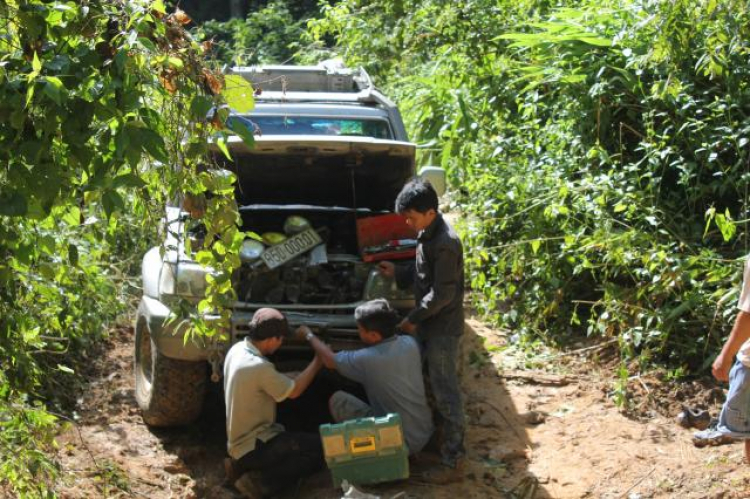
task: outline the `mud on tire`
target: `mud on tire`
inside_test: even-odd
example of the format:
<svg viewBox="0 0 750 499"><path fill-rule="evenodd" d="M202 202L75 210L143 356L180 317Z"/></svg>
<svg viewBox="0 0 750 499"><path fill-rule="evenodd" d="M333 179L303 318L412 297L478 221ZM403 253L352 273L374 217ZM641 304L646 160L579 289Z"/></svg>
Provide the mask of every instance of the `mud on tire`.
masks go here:
<svg viewBox="0 0 750 499"><path fill-rule="evenodd" d="M151 336L144 317L139 316L136 325L135 352L135 396L145 422L150 426L165 427L189 424L197 418L201 411L206 390L207 378L207 364L203 362L195 362L171 359L159 353Z"/></svg>

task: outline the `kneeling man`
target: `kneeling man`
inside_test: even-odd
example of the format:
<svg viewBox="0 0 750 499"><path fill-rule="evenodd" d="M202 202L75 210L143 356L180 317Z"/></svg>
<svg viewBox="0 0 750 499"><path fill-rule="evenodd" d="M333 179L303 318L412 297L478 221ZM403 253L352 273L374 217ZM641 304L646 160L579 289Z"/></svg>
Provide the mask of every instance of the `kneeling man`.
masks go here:
<svg viewBox="0 0 750 499"><path fill-rule="evenodd" d="M317 355L294 380L279 372L265 356L272 354L280 347L290 331L285 317L276 309L263 308L256 311L249 325L249 336L236 344L229 350L224 362L224 385L226 404L226 421L229 458L225 460L227 480L248 498L259 499L271 496L288 487L293 486L302 478L323 467L324 462L321 442L318 434L287 432L276 420L276 403L300 396L309 386L322 365Z"/></svg>
<svg viewBox="0 0 750 499"><path fill-rule="evenodd" d="M395 334L399 318L397 314L383 298L363 303L354 311L360 338L368 347L354 351L343 351L335 353L305 326L298 328L297 334L307 339L326 367L337 370L340 374L363 385L370 404L346 392L341 391L335 392L328 403L334 420L338 422L362 417L383 416L389 413L398 413L401 418L404 435L410 454L419 453L429 440L433 431L432 415L426 399L422 373L420 352L416 340L410 336Z"/></svg>

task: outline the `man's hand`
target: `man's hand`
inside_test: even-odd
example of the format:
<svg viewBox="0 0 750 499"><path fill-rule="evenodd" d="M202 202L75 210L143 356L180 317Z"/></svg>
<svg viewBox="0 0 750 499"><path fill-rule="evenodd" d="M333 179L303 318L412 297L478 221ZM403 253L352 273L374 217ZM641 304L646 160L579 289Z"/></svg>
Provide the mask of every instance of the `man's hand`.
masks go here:
<svg viewBox="0 0 750 499"><path fill-rule="evenodd" d="M392 262L388 261L380 261L377 266L378 270L383 277L393 278L395 274L395 266Z"/></svg>
<svg viewBox="0 0 750 499"><path fill-rule="evenodd" d="M300 325L295 331L294 335L296 339L302 341L306 341L306 338L307 334L313 332L306 326L304 325Z"/></svg>
<svg viewBox="0 0 750 499"><path fill-rule="evenodd" d="M722 353L718 355L714 362L712 366L712 373L715 378L719 381L728 381L730 371L732 366L732 362L727 362Z"/></svg>
<svg viewBox="0 0 750 499"><path fill-rule="evenodd" d="M402 320L398 326L399 329L410 335L414 335L416 332L416 325L412 323L407 319L406 318Z"/></svg>
<svg viewBox="0 0 750 499"><path fill-rule="evenodd" d="M319 338L313 334L309 341L310 345L316 354L313 362L318 363L329 369L335 369L335 355L331 348L327 345ZM309 328L302 326L295 332L298 336L306 339L305 336L310 332Z"/></svg>

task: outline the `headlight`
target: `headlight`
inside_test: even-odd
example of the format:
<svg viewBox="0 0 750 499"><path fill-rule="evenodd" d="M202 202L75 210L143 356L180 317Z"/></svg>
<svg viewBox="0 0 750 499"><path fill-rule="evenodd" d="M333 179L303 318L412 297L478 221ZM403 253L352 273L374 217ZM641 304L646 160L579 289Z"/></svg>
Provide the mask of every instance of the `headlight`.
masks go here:
<svg viewBox="0 0 750 499"><path fill-rule="evenodd" d="M409 301L413 301L413 293L409 290L400 290L397 286L394 278L389 278L382 275L376 268L370 271L366 284L364 295L364 300L371 300L377 298L384 298L392 302Z"/></svg>
<svg viewBox="0 0 750 499"><path fill-rule="evenodd" d="M165 262L162 266L159 282L159 291L161 295L181 296L187 298L202 298L205 296L206 284L206 277L211 271L197 263L191 262L179 262L177 263Z"/></svg>
<svg viewBox="0 0 750 499"><path fill-rule="evenodd" d="M246 263L250 263L257 260L261 255L265 249L264 245L260 242L252 239L246 239L243 243L241 248L239 254L241 261Z"/></svg>

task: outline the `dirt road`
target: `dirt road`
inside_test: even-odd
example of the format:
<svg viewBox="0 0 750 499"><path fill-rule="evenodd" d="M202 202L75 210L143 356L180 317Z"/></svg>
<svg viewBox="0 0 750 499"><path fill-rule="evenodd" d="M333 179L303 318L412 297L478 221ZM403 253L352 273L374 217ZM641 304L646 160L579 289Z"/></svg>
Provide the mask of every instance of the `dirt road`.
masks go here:
<svg viewBox="0 0 750 499"><path fill-rule="evenodd" d="M401 493L402 498L472 499L489 498L682 498L750 498L750 465L744 464L741 444L695 450L690 441L690 432L675 425L666 415L677 405L681 387L639 379L632 382L654 402L642 408L639 418L625 417L612 402L610 373L588 364L580 365L572 356L554 357L540 364L550 366L569 365L567 374L540 371L538 358L534 370L525 369L523 357L510 358L503 348L507 340L505 335L470 318L464 339L462 382L466 399L468 467L463 483L438 487L412 480L362 489L388 499ZM212 390L200 421L187 428L154 431L143 424L133 397L132 331L124 329L114 332L103 357L97 361L90 383L78 402L76 419L59 437L59 459L64 476L57 490L62 498L143 497L156 499L179 498L239 498L238 494L221 486L225 445L223 410L220 389ZM303 499L334 499L343 495L332 488L324 471L287 496Z"/></svg>

